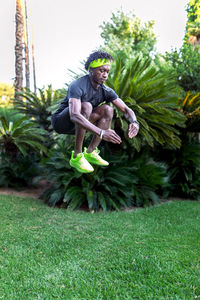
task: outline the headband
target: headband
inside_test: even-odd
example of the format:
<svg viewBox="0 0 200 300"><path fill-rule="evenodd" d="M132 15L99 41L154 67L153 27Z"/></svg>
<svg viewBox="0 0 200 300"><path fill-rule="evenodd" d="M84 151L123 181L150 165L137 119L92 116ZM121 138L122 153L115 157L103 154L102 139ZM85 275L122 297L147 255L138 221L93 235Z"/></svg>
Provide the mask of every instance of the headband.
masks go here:
<svg viewBox="0 0 200 300"><path fill-rule="evenodd" d="M111 60L105 59L103 59L99 58L99 59L92 61L89 66L88 69L91 67L91 68L95 68L105 65L111 65Z"/></svg>

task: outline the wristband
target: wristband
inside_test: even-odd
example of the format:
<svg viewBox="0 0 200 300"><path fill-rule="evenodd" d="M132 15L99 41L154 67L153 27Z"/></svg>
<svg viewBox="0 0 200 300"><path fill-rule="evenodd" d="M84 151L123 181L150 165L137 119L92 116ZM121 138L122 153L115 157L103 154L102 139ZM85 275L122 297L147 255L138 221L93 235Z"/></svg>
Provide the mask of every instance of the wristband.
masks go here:
<svg viewBox="0 0 200 300"><path fill-rule="evenodd" d="M100 137L100 139L102 139L105 133L105 130L101 130Z"/></svg>
<svg viewBox="0 0 200 300"><path fill-rule="evenodd" d="M132 124L135 123L139 126L140 126L138 121L135 120L131 122Z"/></svg>

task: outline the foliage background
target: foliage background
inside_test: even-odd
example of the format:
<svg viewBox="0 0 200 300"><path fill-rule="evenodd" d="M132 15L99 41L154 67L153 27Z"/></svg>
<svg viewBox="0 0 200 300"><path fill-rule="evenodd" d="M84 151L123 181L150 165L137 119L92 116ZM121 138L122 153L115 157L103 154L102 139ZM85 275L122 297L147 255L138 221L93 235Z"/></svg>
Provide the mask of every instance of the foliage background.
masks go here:
<svg viewBox="0 0 200 300"><path fill-rule="evenodd" d="M199 103L200 81L199 50L197 46L191 43L191 36L198 38L199 6L199 0L191 0L188 4L187 10L188 16L185 39L182 47L171 51L163 56L156 52L156 40L153 30L153 20L144 24L133 12L125 14L122 10L112 14L110 21L104 23L100 26L104 43L102 49L113 54L115 61L111 69L107 85L114 89L119 96L135 111L140 125L139 135L131 141L127 135L127 123L119 112L115 110L112 126L123 139L123 144L119 146L110 144L102 143L101 150L102 156L111 162L110 166L106 168L96 167L93 175L81 175L71 168L68 163L74 142L74 138L58 135L52 130L51 121L51 115L59 105L66 93L66 89L53 90L51 85L40 89L35 93L25 89L20 93L18 99L8 103L10 107L1 108L0 140L1 186L16 186L31 185L42 179L50 181L50 186L41 197L51 206L57 205L74 209L83 207L92 211L120 209L124 207L141 206L158 203L160 198L167 198L171 196L188 197L194 199L200 199L199 171L200 167L199 146ZM6 92L9 98L13 97L13 90L6 86ZM75 79L81 75L71 71L72 77ZM87 134L85 144L89 143L91 136Z"/></svg>

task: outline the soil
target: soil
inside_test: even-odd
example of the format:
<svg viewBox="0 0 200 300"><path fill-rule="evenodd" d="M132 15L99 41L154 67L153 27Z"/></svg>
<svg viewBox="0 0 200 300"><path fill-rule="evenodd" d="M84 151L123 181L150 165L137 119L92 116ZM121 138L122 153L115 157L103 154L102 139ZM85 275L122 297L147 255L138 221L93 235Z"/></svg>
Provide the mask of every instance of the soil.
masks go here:
<svg viewBox="0 0 200 300"><path fill-rule="evenodd" d="M48 182L43 180L38 183L36 187L31 187L23 188L19 190L17 190L13 188L6 188L0 187L0 194L6 195L10 195L24 197L31 197L37 199L38 199L41 194L49 185L49 183Z"/></svg>

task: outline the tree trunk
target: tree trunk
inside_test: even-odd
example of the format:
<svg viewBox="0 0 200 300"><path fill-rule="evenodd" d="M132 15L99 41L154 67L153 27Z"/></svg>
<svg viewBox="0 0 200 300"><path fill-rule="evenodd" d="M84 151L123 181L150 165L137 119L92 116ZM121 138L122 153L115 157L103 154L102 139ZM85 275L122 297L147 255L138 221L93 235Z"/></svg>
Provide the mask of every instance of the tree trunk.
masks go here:
<svg viewBox="0 0 200 300"><path fill-rule="evenodd" d="M25 54L25 72L26 84L26 88L30 89L30 75L29 58L29 54L28 37L28 32L27 15L27 7L26 0L24 0L24 7L23 11L24 19L24 38Z"/></svg>
<svg viewBox="0 0 200 300"><path fill-rule="evenodd" d="M15 84L14 82L15 90L15 98L17 98L17 97L16 93L22 90L23 82L23 43L24 25L23 20L22 5L22 1L24 0L16 0L16 13L15 17L16 23L16 36L15 55Z"/></svg>

